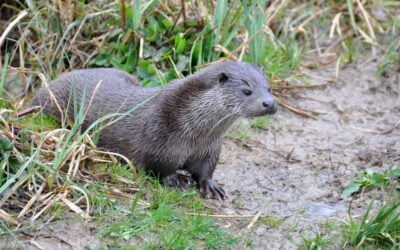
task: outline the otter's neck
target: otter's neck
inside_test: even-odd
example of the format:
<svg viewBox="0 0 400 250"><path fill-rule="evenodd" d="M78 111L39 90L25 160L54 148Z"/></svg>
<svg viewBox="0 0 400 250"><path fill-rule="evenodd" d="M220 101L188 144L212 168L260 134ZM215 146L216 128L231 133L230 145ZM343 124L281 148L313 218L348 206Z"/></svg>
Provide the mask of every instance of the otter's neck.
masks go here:
<svg viewBox="0 0 400 250"><path fill-rule="evenodd" d="M164 127L171 131L175 132L179 136L195 141L202 140L211 140L220 138L233 123L239 118L238 114L233 113L227 109L222 92L219 86L215 86L210 80L209 76L193 75L171 85L164 96L161 107L162 107L160 115L162 116Z"/></svg>

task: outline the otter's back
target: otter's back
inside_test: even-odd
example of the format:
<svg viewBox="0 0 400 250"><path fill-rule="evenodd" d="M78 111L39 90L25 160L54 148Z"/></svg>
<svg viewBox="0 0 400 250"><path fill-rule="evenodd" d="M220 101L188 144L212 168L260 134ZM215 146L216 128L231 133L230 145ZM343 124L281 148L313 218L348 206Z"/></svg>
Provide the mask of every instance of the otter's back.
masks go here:
<svg viewBox="0 0 400 250"><path fill-rule="evenodd" d="M56 99L59 107L72 118L77 110L84 108L86 114L84 127L94 122L100 117L110 113L125 112L134 106L140 103L153 93L157 91L156 89L147 89L139 87L138 80L132 76L120 70L109 68L97 68L93 69L75 70L61 75L56 79L49 83L49 89L43 87L35 96L29 105L38 105L42 106L45 113L55 114L60 119L61 115L54 99Z"/></svg>

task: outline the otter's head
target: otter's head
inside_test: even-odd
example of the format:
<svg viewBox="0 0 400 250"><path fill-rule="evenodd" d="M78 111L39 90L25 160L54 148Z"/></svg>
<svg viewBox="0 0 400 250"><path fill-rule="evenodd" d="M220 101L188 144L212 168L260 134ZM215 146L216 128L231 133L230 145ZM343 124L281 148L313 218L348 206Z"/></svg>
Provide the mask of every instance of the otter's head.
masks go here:
<svg viewBox="0 0 400 250"><path fill-rule="evenodd" d="M258 67L249 63L228 61L211 66L215 79L221 90L225 105L227 109L244 117L248 118L270 114L274 114L277 110L277 105L271 94L271 90L262 70Z"/></svg>

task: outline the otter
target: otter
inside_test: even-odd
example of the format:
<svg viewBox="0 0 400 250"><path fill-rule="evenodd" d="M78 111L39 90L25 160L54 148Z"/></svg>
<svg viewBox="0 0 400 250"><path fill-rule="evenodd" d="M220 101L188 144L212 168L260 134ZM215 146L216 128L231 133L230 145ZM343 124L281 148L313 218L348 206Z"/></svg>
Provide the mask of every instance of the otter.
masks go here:
<svg viewBox="0 0 400 250"><path fill-rule="evenodd" d="M114 113L128 113L101 130L97 146L126 156L136 165L158 176L163 184L180 188L187 188L187 180L177 173L181 170L187 171L197 184L201 197L221 200L226 198L226 193L212 178L220 155L222 138L227 129L240 117L248 118L276 113L277 105L273 98L267 81L262 70L253 64L242 62L226 61L210 65L197 72L182 79L177 79L160 88L142 88L134 77L118 69L102 68L76 70L62 74L50 83L48 88L40 89L30 102L31 106L42 105L43 112L61 117L60 106L69 117L74 117L74 105L82 103L87 113L81 126L85 130L102 115Z"/></svg>

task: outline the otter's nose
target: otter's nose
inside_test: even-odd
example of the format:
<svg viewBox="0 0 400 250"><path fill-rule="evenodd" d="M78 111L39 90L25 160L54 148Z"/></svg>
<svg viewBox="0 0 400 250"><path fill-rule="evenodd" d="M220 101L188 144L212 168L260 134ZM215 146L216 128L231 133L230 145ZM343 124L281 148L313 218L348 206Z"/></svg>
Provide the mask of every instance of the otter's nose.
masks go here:
<svg viewBox="0 0 400 250"><path fill-rule="evenodd" d="M276 107L276 105L274 101L265 101L261 104L263 104L263 108L264 107L267 109L275 109Z"/></svg>
<svg viewBox="0 0 400 250"><path fill-rule="evenodd" d="M264 101L262 104L265 109L270 113L275 113L277 109L277 106L275 101L271 100L272 101Z"/></svg>

